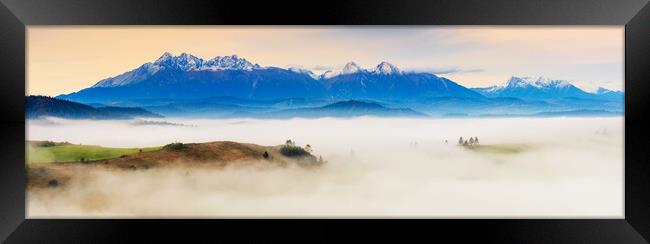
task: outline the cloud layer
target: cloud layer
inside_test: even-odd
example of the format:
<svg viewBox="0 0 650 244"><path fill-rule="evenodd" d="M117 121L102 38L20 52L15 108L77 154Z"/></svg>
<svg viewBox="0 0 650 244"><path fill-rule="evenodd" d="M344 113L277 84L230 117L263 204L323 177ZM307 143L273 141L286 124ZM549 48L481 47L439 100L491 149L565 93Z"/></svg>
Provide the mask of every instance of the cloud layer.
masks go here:
<svg viewBox="0 0 650 244"><path fill-rule="evenodd" d="M172 141L197 142L228 140L266 145L280 144L290 137L299 144L312 144L315 155L321 155L330 162L318 169L286 168L271 169L233 168L222 170L155 170L117 173L111 172L91 171L69 190L54 194L30 193L28 200L29 217L86 217L90 216L121 217L301 217L309 216L370 217L621 217L623 209L623 118L616 118L418 119L392 119L356 118L352 119L231 120L171 120L177 123L192 124L196 127L134 126L127 121L72 121L66 120L28 121L27 136L33 140L49 140L117 147L137 147L161 145ZM459 137L478 136L484 145L525 145L521 153L477 153L453 145Z"/></svg>

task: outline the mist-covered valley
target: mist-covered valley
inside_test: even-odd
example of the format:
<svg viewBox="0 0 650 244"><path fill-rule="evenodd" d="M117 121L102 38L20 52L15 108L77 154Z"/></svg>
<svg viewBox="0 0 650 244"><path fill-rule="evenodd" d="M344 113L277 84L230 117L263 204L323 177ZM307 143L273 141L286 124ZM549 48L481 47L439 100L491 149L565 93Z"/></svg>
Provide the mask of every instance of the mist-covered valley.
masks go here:
<svg viewBox="0 0 650 244"><path fill-rule="evenodd" d="M233 166L215 169L174 167L132 171L110 170L90 167L64 187L28 190L28 216L32 218L65 217L392 217L621 217L623 213L623 117L589 118L494 118L469 119L386 118L359 117L349 118L290 119L286 120L236 119L183 119L167 118L140 120L69 120L50 118L27 121L27 140L43 140L109 147L139 148L160 146L173 142L191 143L225 141L263 145L279 145L290 139L300 146L311 144L314 156L321 156L328 162L316 168ZM457 146L460 136L480 138L480 146L476 148Z"/></svg>

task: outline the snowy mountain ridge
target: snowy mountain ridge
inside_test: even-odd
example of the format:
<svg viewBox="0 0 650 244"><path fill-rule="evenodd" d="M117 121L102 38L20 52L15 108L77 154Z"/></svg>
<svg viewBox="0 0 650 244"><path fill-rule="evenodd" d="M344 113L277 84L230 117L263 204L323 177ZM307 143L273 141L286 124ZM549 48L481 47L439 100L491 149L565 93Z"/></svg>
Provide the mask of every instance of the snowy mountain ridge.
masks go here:
<svg viewBox="0 0 650 244"><path fill-rule="evenodd" d="M617 98L617 96L622 96L622 92L612 91L601 87L595 92L588 92L580 88L565 80L557 80L546 77L537 77L539 78L513 76L502 85L497 85L481 88L470 88L473 90L487 97L511 97L525 99L548 99L568 97L587 98ZM605 96L598 96L600 95L607 95Z"/></svg>
<svg viewBox="0 0 650 244"><path fill-rule="evenodd" d="M319 79L330 79L342 75L348 75L357 73L361 73L379 75L393 75L404 74L404 72L398 68L396 66L385 61L380 62L373 70L369 70L362 68L356 63L353 60L344 65L342 69L338 70L330 70L325 72L319 76Z"/></svg>
<svg viewBox="0 0 650 244"><path fill-rule="evenodd" d="M185 72L192 71L206 71L229 70L234 70L251 71L257 69L264 69L260 65L251 63L247 60L236 55L226 56L218 56L208 60L204 60L191 54L185 53L175 56L166 51L163 55L153 62L146 63L136 69L114 77L107 78L96 83L93 87L114 87L132 84L145 79L158 72L165 69L177 70Z"/></svg>

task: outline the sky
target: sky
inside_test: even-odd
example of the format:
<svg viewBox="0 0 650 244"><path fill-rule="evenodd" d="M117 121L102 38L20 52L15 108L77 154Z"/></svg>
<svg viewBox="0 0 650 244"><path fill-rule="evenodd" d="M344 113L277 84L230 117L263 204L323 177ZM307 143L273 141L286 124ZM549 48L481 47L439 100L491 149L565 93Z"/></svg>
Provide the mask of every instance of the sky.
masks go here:
<svg viewBox="0 0 650 244"><path fill-rule="evenodd" d="M154 61L167 51L175 55L185 52L207 60L214 57L235 54L261 66L290 67L303 67L319 74L327 70L340 68L352 60L364 68L371 69L384 60L406 71L430 72L450 79L466 87L484 87L503 84L512 76L546 77L566 80L589 92L601 87L623 91L624 26L411 26L315 26L153 26L27 26L27 94L55 96L77 91L91 86L102 79L115 76L134 69L145 63Z"/></svg>

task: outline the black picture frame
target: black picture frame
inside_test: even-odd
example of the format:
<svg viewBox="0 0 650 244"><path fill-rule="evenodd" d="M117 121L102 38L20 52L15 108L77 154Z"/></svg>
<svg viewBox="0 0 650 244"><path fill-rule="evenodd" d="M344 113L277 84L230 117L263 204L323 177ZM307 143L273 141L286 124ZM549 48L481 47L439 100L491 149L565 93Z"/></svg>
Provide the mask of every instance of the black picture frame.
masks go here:
<svg viewBox="0 0 650 244"><path fill-rule="evenodd" d="M341 234L356 234L366 238L370 237L403 241L413 238L468 240L508 243L646 243L650 238L650 147L647 141L649 120L647 114L650 101L647 95L650 88L650 7L647 0L530 0L526 1L506 0L489 1L473 0L440 1L384 0L378 1L256 2L219 1L85 0L0 0L0 125L2 132L0 151L0 239L9 243L108 242L112 243L139 239L151 241L155 239L187 241L188 236L219 240L228 237L243 241L254 239L290 239L306 241L325 241ZM625 192L624 219L446 219L426 220L422 219L400 220L317 220L313 219L287 220L268 219L262 220L239 219L235 220L43 220L25 219L25 155L24 151L25 129L24 106L26 66L25 34L27 25L237 25L241 24L270 25L625 25Z"/></svg>

